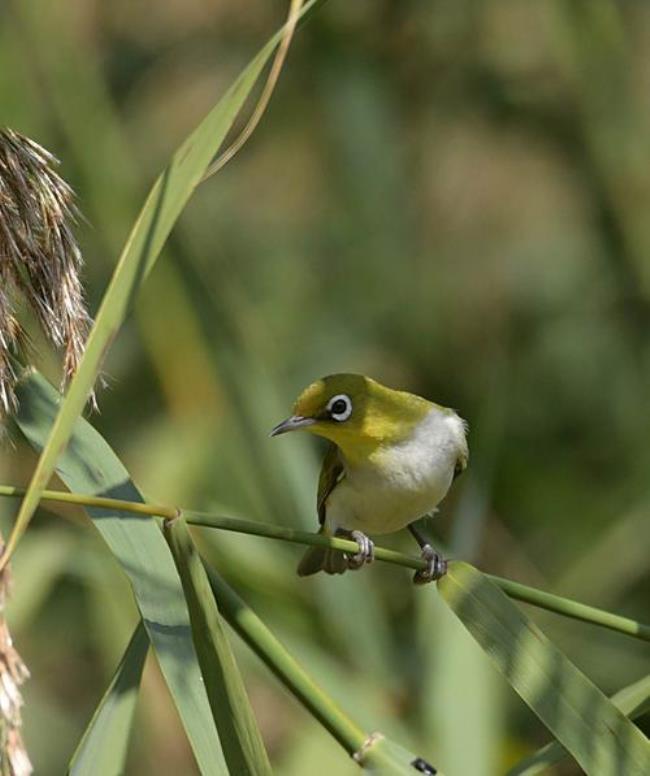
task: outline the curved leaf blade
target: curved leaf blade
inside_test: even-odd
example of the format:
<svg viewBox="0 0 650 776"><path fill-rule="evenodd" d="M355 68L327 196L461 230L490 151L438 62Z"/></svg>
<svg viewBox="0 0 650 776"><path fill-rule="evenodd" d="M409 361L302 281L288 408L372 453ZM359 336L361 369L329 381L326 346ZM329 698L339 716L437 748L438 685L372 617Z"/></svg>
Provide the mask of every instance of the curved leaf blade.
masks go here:
<svg viewBox="0 0 650 776"><path fill-rule="evenodd" d="M95 711L71 760L69 768L69 776L118 776L124 772L128 745L141 677L149 646L149 640L142 620L140 620L121 660L115 674Z"/></svg>
<svg viewBox="0 0 650 776"><path fill-rule="evenodd" d="M498 588L476 569L466 563L452 562L447 573L437 584L443 598L496 665L513 688L588 774L607 776L624 773L628 776L643 776L650 773L650 743L641 732Z"/></svg>

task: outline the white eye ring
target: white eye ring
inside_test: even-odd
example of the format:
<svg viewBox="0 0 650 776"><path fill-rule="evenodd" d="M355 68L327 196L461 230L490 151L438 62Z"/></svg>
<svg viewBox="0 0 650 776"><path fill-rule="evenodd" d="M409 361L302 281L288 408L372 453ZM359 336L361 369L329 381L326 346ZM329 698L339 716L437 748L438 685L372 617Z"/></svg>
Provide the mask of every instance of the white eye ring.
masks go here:
<svg viewBox="0 0 650 776"><path fill-rule="evenodd" d="M332 397L327 404L327 410L330 414L331 418L339 422L343 422L349 418L352 412L352 403L350 397L344 394L339 394ZM336 413L332 410L338 402L342 402L345 405L345 409L337 409Z"/></svg>

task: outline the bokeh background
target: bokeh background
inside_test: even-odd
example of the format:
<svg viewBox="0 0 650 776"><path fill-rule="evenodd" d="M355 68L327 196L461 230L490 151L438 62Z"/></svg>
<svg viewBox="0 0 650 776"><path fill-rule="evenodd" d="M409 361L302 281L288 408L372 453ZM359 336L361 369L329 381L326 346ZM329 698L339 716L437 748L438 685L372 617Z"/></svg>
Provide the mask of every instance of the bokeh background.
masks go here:
<svg viewBox="0 0 650 776"><path fill-rule="evenodd" d="M440 545L490 571L647 620L649 594L650 156L650 8L644 3L574 0L540 3L331 0L298 33L270 108L246 150L195 195L108 357L100 414L92 418L151 500L302 527L315 526L314 498L321 449L313 438L267 438L305 383L333 371L358 371L453 407L470 423L471 465L444 504L432 530ZM4 123L32 137L58 155L87 220L79 223L89 302L95 310L148 187L169 156L285 16L287 4L262 0L12 1L0 7L0 97ZM294 573L300 549L251 537L201 533L202 549L326 689L369 730L382 729L453 775L492 776L548 737L430 589L414 589L406 570L379 564L357 575L299 580ZM80 510L42 509L16 556L10 620L17 645L31 670L24 713L27 744L39 774L61 774L128 640L136 615L127 582ZM236 645L275 768L281 775L355 773L355 766L243 647ZM129 765L129 773L193 774L196 766L154 660L147 661ZM547 633L608 693L648 673L648 651L637 641L532 611ZM18 437L0 452L0 482L25 484L36 459ZM57 381L58 358L41 345L39 367ZM414 551L407 535L384 543ZM0 511L8 522L15 507L4 501Z"/></svg>

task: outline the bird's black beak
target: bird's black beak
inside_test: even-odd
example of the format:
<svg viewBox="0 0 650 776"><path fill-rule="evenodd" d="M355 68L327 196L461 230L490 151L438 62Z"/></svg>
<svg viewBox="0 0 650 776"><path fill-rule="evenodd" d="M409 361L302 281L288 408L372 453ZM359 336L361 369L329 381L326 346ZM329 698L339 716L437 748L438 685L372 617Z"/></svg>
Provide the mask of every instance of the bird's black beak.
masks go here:
<svg viewBox="0 0 650 776"><path fill-rule="evenodd" d="M313 418L294 415L283 421L274 427L270 433L271 438L272 437L292 431L302 429L315 423L315 419Z"/></svg>

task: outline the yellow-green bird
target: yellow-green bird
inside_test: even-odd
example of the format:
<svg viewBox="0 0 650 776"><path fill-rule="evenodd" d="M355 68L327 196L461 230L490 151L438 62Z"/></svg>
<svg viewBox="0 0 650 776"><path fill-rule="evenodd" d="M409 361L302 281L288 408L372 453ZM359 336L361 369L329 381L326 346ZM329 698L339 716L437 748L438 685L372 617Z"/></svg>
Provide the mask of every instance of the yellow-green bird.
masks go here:
<svg viewBox="0 0 650 776"><path fill-rule="evenodd" d="M374 559L374 545L367 535L392 533L407 526L418 542L428 566L414 575L414 582L421 583L435 580L446 572L446 562L417 531L412 523L435 509L445 496L454 478L465 469L468 462L467 425L454 411L407 392L391 389L363 375L351 374L333 374L314 382L303 391L294 405L293 414L274 428L271 437L295 430L305 430L328 439L331 444L322 464L317 497L318 514L323 535L352 537L360 547L358 553L350 556L317 546L308 550L299 565L298 575L307 576L322 570L333 575L358 568Z"/></svg>

